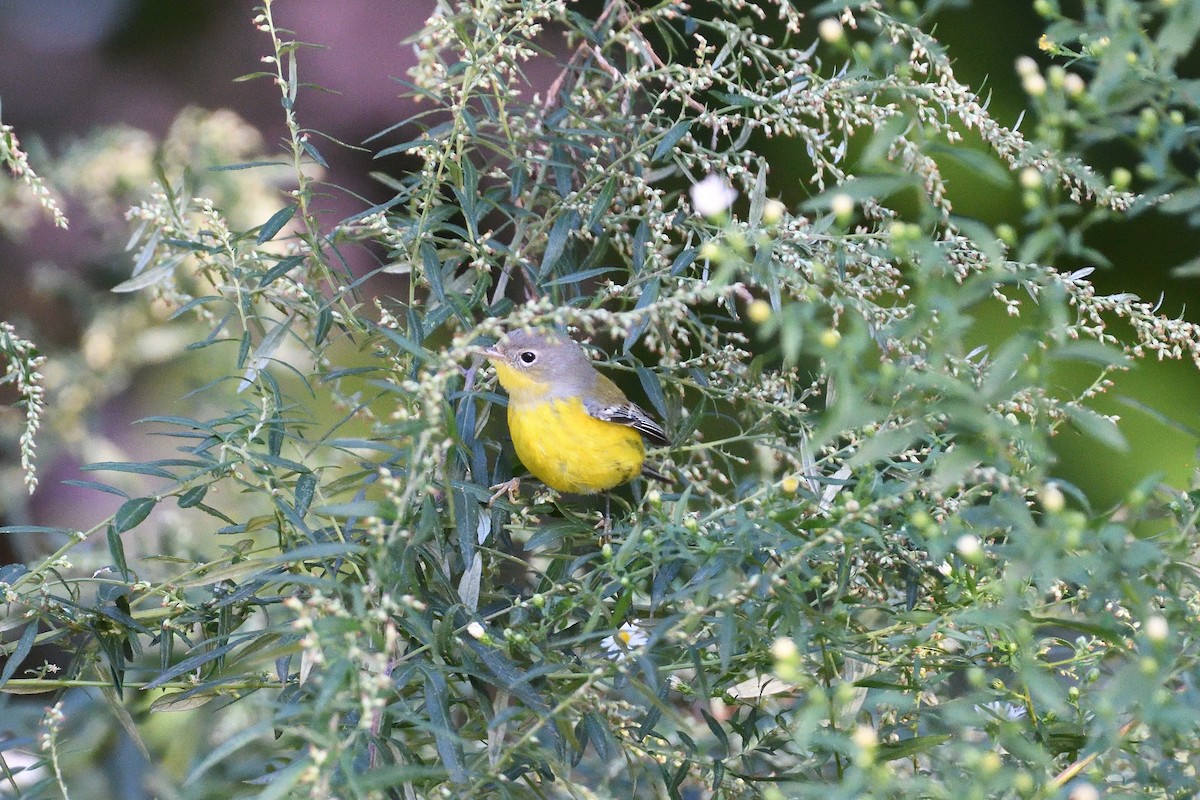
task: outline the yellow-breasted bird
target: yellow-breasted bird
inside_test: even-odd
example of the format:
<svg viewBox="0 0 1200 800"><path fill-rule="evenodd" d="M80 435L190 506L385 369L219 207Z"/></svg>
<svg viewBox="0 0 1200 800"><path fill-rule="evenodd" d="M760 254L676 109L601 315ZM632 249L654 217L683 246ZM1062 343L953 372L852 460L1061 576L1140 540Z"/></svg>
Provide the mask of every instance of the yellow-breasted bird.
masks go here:
<svg viewBox="0 0 1200 800"><path fill-rule="evenodd" d="M484 353L496 369L499 381L509 394L508 423L517 456L534 477L558 491L587 494L605 491L632 479L642 471L645 460L644 436L660 444L670 444L666 432L649 414L630 401L614 382L596 370L580 345L568 337L552 332L513 331ZM503 485L511 492L516 485Z"/></svg>

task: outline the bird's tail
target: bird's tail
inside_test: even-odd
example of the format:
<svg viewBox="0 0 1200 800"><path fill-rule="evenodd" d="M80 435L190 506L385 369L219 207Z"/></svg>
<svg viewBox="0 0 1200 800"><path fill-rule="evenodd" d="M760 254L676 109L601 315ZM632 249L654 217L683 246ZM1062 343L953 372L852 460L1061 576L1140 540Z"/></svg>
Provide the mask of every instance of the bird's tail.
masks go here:
<svg viewBox="0 0 1200 800"><path fill-rule="evenodd" d="M641 471L643 477L655 479L668 484L676 483L674 475L669 475L647 464L643 464Z"/></svg>

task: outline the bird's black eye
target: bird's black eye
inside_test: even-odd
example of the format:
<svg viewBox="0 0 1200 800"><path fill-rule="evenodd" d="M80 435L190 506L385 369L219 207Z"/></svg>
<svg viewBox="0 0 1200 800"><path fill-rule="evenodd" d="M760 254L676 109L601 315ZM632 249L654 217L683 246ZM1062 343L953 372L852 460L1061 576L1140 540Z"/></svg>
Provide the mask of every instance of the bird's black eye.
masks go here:
<svg viewBox="0 0 1200 800"><path fill-rule="evenodd" d="M532 365L537 359L537 354L533 351L528 350L520 352L519 356L520 360L527 365Z"/></svg>

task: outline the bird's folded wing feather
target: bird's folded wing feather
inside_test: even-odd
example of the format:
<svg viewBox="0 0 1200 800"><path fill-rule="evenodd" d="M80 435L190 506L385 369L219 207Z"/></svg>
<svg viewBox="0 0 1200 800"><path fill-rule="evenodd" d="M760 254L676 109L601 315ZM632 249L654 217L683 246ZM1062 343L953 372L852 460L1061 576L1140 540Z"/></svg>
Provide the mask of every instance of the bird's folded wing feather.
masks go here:
<svg viewBox="0 0 1200 800"><path fill-rule="evenodd" d="M665 445L669 445L670 441L665 430L645 411L631 402L609 405L601 404L585 404L586 409L590 415L598 419L625 425L634 428L653 441Z"/></svg>

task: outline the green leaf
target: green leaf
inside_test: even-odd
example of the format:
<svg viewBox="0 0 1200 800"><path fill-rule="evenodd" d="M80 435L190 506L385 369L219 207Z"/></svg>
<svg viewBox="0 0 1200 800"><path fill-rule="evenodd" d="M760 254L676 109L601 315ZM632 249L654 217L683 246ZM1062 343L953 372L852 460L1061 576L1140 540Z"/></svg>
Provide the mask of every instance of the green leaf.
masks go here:
<svg viewBox="0 0 1200 800"><path fill-rule="evenodd" d="M601 275L617 271L621 271L616 267L611 266L591 269L578 272L574 272L559 278L543 283L542 286L546 288L561 285L568 285L582 282Z"/></svg>
<svg viewBox="0 0 1200 800"><path fill-rule="evenodd" d="M442 764L447 768L452 783L464 783L467 777L460 740L456 733L456 727L451 721L449 713L448 691L445 679L436 669L429 667L422 670L425 674L424 693L426 714Z"/></svg>
<svg viewBox="0 0 1200 800"><path fill-rule="evenodd" d="M120 573L123 580L128 580L128 568L122 542L118 531L114 525L107 526L107 542L116 568Z"/></svg>
<svg viewBox="0 0 1200 800"><path fill-rule="evenodd" d="M109 711L117 721L145 760L149 761L151 756L143 740L137 725L119 694L110 687L102 687L101 692L106 702Z"/></svg>
<svg viewBox="0 0 1200 800"><path fill-rule="evenodd" d="M736 108L748 108L757 105L758 101L750 97L737 93L733 93L717 91L712 91L713 96L714 96L730 106Z"/></svg>
<svg viewBox="0 0 1200 800"><path fill-rule="evenodd" d="M417 358L418 362L423 363L429 359L429 354L426 350L398 331L392 329L384 328L381 332L390 340L404 350Z"/></svg>
<svg viewBox="0 0 1200 800"><path fill-rule="evenodd" d="M200 485L187 490L178 497L177 504L180 508L190 508L200 504L203 500L208 490L208 485Z"/></svg>
<svg viewBox="0 0 1200 800"><path fill-rule="evenodd" d="M434 292L434 296L443 303L447 300L442 279L442 263L439 258L437 251L432 244L427 242L420 245L419 250L422 257L422 274L426 282Z"/></svg>
<svg viewBox="0 0 1200 800"><path fill-rule="evenodd" d="M719 615L718 642L718 653L722 672L727 671L734 655L736 628L736 619L734 613L727 609Z"/></svg>
<svg viewBox="0 0 1200 800"><path fill-rule="evenodd" d="M213 295L209 295L194 298L175 309L168 318L172 320L187 314L195 308L212 303L226 302L224 298Z"/></svg>
<svg viewBox="0 0 1200 800"><path fill-rule="evenodd" d="M296 214L297 206L286 206L271 216L266 223L263 224L256 239L256 243L260 245L273 239L292 218Z"/></svg>
<svg viewBox="0 0 1200 800"><path fill-rule="evenodd" d="M1200 188L1193 187L1182 189L1173 193L1157 204L1156 208L1163 213L1174 214L1188 213L1200 206Z"/></svg>
<svg viewBox="0 0 1200 800"><path fill-rule="evenodd" d="M300 264L305 260L306 256L302 255L294 255L282 259L272 268L263 277L259 284L259 289L267 286Z"/></svg>
<svg viewBox="0 0 1200 800"><path fill-rule="evenodd" d="M162 264L147 270L113 287L110 291L116 293L128 293L140 290L164 281L173 276L174 272L186 257L179 255Z"/></svg>
<svg viewBox="0 0 1200 800"><path fill-rule="evenodd" d="M583 717L581 721L587 734L588 738L596 752L602 761L608 761L611 756L612 748L608 730L595 712L588 712Z"/></svg>
<svg viewBox="0 0 1200 800"><path fill-rule="evenodd" d="M277 161L254 161L250 162L243 162L227 165L221 165L209 167L209 170L215 172L230 171L234 171L276 166L286 167L290 166L287 162ZM264 75L267 73L260 73Z"/></svg>
<svg viewBox="0 0 1200 800"><path fill-rule="evenodd" d="M157 499L153 497L142 497L129 500L120 507L114 516L112 527L117 535L135 527L145 520L157 503Z"/></svg>
<svg viewBox="0 0 1200 800"><path fill-rule="evenodd" d="M596 225L602 217L608 213L617 190L617 180L614 176L604 182L602 190L593 203L592 209L584 227L590 229Z"/></svg>
<svg viewBox="0 0 1200 800"><path fill-rule="evenodd" d="M1200 32L1200 10L1192 3L1172 3L1169 7L1164 2L1163 7L1171 9L1163 25L1158 31L1155 41L1158 48L1162 51L1164 59L1172 61L1189 53L1195 46L1197 37Z"/></svg>
<svg viewBox="0 0 1200 800"><path fill-rule="evenodd" d="M646 285L633 309L638 310L648 307L658 299L661 287L661 279L657 275ZM630 327L623 343L622 351L627 354L632 347L640 338L651 321L651 317L648 313L639 321Z"/></svg>
<svg viewBox="0 0 1200 800"><path fill-rule="evenodd" d="M898 175L896 176L876 176L853 179L813 198L803 204L802 209L808 211L828 210L834 198L837 194L845 194L858 201L866 199L884 199L906 189L918 185L917 177L909 175Z"/></svg>
<svg viewBox="0 0 1200 800"><path fill-rule="evenodd" d="M223 695L223 692L213 691L206 693L195 693L189 692L171 692L163 694L151 703L150 712L172 712L189 711L203 706Z"/></svg>
<svg viewBox="0 0 1200 800"><path fill-rule="evenodd" d="M769 169L766 159L760 158L755 183L750 195L749 222L751 229L757 228L761 223L766 205L767 176Z"/></svg>
<svg viewBox="0 0 1200 800"><path fill-rule="evenodd" d="M951 146L932 144L926 148L927 153L935 158L940 157L956 162L973 177L979 177L999 188L1009 188L1013 182L1011 174L992 153L963 146Z"/></svg>
<svg viewBox="0 0 1200 800"><path fill-rule="evenodd" d="M249 356L250 350L252 344L250 331L247 329L242 332L239 343L239 349L236 360L236 365L240 370L244 367Z"/></svg>
<svg viewBox="0 0 1200 800"><path fill-rule="evenodd" d="M259 375L270 363L278 349L282 344L296 317L295 312L275 324L265 336L255 351L250 365L246 367L244 374L237 391L240 392L252 385ZM239 364L244 363L244 358L239 357ZM245 338L244 343L249 341Z"/></svg>
<svg viewBox="0 0 1200 800"><path fill-rule="evenodd" d="M378 159L392 155L401 154L420 147L437 144L435 140L423 137L400 144L388 147L381 150L372 157Z"/></svg>
<svg viewBox="0 0 1200 800"><path fill-rule="evenodd" d="M301 143L304 150L317 164L329 170L329 164L308 138Z"/></svg>
<svg viewBox="0 0 1200 800"><path fill-rule="evenodd" d="M26 525L0 526L0 535L17 534L39 534L70 535L72 532L66 529L47 526Z"/></svg>
<svg viewBox="0 0 1200 800"><path fill-rule="evenodd" d="M651 159L652 162L657 162L674 149L675 147L689 131L693 121L692 119L686 119L675 124L665 133L653 152Z"/></svg>
<svg viewBox="0 0 1200 800"><path fill-rule="evenodd" d="M698 248L687 248L678 254L672 264L670 271L671 277L676 277L695 261L699 254Z"/></svg>
<svg viewBox="0 0 1200 800"><path fill-rule="evenodd" d="M952 738L950 734L937 734L909 738L896 742L880 743L879 748L880 761L888 761L910 757L932 750Z"/></svg>
<svg viewBox="0 0 1200 800"><path fill-rule="evenodd" d="M1023 240L1018 251L1018 257L1021 261L1032 262L1044 260L1047 255L1052 253L1059 247L1064 236L1062 229L1057 226L1050 226L1041 228Z"/></svg>
<svg viewBox="0 0 1200 800"><path fill-rule="evenodd" d="M322 344L327 336L332 327L333 317L332 313L328 307L322 307L318 315L318 319L316 329L314 335L314 344L318 346Z"/></svg>
<svg viewBox="0 0 1200 800"><path fill-rule="evenodd" d="M353 784L358 792L385 791L392 790L396 787L410 783L434 784L445 780L448 772L440 765L400 765L397 766L373 767L369 770L355 776Z"/></svg>
<svg viewBox="0 0 1200 800"><path fill-rule="evenodd" d="M270 735L275 721L269 718L256 724L234 729L226 739L218 744L201 759L187 776L183 783L184 787L188 787L194 783L206 772L214 766L225 761L241 748L257 740Z"/></svg>
<svg viewBox="0 0 1200 800"><path fill-rule="evenodd" d="M539 276L547 276L565 251L570 232L575 229L578 222L578 214L573 212L560 214L552 226L548 236L547 243L539 269Z"/></svg>
<svg viewBox="0 0 1200 800"><path fill-rule="evenodd" d="M499 686L507 690L540 716L549 716L552 707L530 686L530 676L522 672L517 665L498 650L469 637L465 642L480 658ZM553 749L561 755L565 754L564 743L556 725L552 721L543 728L544 738L550 739L553 745Z"/></svg>
<svg viewBox="0 0 1200 800"><path fill-rule="evenodd" d="M1112 346L1091 340L1069 340L1054 347L1047 353L1048 357L1057 360L1064 360L1081 361L1107 367L1128 363L1130 359L1122 351Z"/></svg>
<svg viewBox="0 0 1200 800"><path fill-rule="evenodd" d="M191 672L224 656L243 643L243 639L239 638L227 642L220 646L206 650L196 655L179 662L169 669L162 672L142 688L147 691L165 685L175 678ZM208 643L202 646L208 647Z"/></svg>
<svg viewBox="0 0 1200 800"><path fill-rule="evenodd" d="M299 515L302 516L307 513L314 495L317 484L317 478L315 474L308 472L302 474L298 477L295 490L296 510Z"/></svg>
<svg viewBox="0 0 1200 800"><path fill-rule="evenodd" d="M633 237L631 257L632 263L632 271L635 276L641 274L645 268L646 256L646 246L649 240L649 226L644 218L638 224Z"/></svg>
<svg viewBox="0 0 1200 800"><path fill-rule="evenodd" d="M368 516L379 516L382 512L382 505L375 501L364 501L353 501L337 504L331 504L320 506L312 510L314 514L320 516L338 518L352 518Z"/></svg>
<svg viewBox="0 0 1200 800"><path fill-rule="evenodd" d="M645 367L638 364L635 368L639 381L651 404L659 416L661 420L666 421L669 417L665 398L658 375Z"/></svg>
<svg viewBox="0 0 1200 800"><path fill-rule="evenodd" d="M718 721L705 709L701 707L699 709L707 725L720 744L726 754L729 750L729 741L726 733Z"/></svg>
<svg viewBox="0 0 1200 800"><path fill-rule="evenodd" d="M1075 427L1081 432L1110 448L1123 452L1128 449L1128 445L1122 433L1114 422L1087 407L1074 404L1065 405L1066 413Z"/></svg>
<svg viewBox="0 0 1200 800"><path fill-rule="evenodd" d="M29 655L37 636L39 624L35 618L27 624L12 653L7 656L3 671L0 675L0 689L12 678L16 671Z"/></svg>

